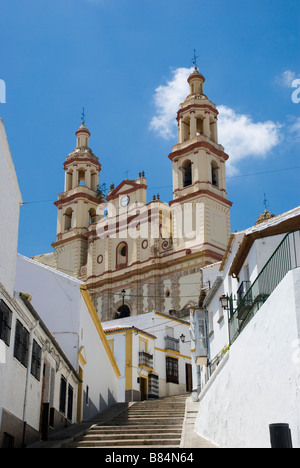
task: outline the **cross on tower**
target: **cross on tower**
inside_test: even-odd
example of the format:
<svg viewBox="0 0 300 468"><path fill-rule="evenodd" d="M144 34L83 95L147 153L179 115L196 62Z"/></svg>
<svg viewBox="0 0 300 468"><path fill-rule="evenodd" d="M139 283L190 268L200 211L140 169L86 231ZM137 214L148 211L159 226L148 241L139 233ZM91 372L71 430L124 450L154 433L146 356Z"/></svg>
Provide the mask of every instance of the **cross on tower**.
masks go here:
<svg viewBox="0 0 300 468"><path fill-rule="evenodd" d="M200 57L196 55L196 49L194 49L194 55L192 63L194 64L195 68L197 68L197 58L198 58Z"/></svg>
<svg viewBox="0 0 300 468"><path fill-rule="evenodd" d="M85 121L85 117L84 106L82 111L81 118L83 125Z"/></svg>

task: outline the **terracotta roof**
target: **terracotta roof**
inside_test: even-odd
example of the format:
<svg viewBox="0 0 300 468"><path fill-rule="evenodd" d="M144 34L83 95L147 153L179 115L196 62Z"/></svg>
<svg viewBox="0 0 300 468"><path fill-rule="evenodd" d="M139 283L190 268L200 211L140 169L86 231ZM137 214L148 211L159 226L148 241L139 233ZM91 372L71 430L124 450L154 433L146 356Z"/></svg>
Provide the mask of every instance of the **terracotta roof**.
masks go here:
<svg viewBox="0 0 300 468"><path fill-rule="evenodd" d="M116 327L104 329L104 333L114 333L122 331L131 330L135 330L139 333L142 333L149 336L151 338L156 339L156 336L143 330L138 328L134 326L118 326Z"/></svg>

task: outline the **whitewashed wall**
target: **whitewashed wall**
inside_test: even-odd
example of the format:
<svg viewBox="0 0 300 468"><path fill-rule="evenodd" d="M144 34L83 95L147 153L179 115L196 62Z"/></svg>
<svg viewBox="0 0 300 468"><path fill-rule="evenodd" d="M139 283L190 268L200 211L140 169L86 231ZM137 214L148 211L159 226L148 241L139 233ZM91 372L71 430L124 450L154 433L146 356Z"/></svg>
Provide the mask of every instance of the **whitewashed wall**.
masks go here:
<svg viewBox="0 0 300 468"><path fill-rule="evenodd" d="M199 411L195 427L198 434L212 441L223 448L270 448L269 423L288 423L291 429L294 448L300 448L300 354L299 350L300 326L300 268L289 272L273 293L233 344L226 358L203 390L200 396Z"/></svg>
<svg viewBox="0 0 300 468"><path fill-rule="evenodd" d="M83 418L87 419L111 405L117 398L117 378L107 354L80 291L80 287L83 283L78 280L18 254L16 282L16 290L30 294L32 298L32 304L58 342L73 366L78 371L79 367L78 354L80 350L87 362L83 367ZM85 401L87 386L89 398Z"/></svg>
<svg viewBox="0 0 300 468"><path fill-rule="evenodd" d="M16 256L18 241L19 213L20 207L22 200L12 159L5 131L3 120L0 119L0 207L0 240L0 256L1 260L0 273L0 281L12 297L13 294L15 278L16 262Z"/></svg>

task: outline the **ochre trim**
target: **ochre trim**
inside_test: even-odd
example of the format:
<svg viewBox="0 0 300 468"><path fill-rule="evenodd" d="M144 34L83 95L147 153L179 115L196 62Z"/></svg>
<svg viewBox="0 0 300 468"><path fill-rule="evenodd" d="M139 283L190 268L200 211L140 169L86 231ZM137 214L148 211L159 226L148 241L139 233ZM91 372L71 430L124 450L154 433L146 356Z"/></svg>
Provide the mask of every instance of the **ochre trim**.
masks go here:
<svg viewBox="0 0 300 468"><path fill-rule="evenodd" d="M155 346L155 350L160 351L164 353L165 353L166 357L172 357L176 359L179 359L180 357L191 360L191 357L186 355L184 355L176 351L175 351L168 349L164 349L156 347Z"/></svg>
<svg viewBox="0 0 300 468"><path fill-rule="evenodd" d="M83 367L87 364L87 362L85 358L82 353L82 351L84 348L82 345L78 353L78 357L79 361Z"/></svg>
<svg viewBox="0 0 300 468"><path fill-rule="evenodd" d="M121 375L121 374L108 342L100 321L97 314L93 303L89 293L87 289L86 285L82 285L80 288L81 293L86 304L97 331L104 347L107 355L111 363L117 377L118 379Z"/></svg>
<svg viewBox="0 0 300 468"><path fill-rule="evenodd" d="M131 390L132 388L132 384L133 380L132 375L132 356L133 352L132 347L133 349L132 338L132 329L126 331L126 336L125 341L126 339L125 350L125 391L127 390Z"/></svg>

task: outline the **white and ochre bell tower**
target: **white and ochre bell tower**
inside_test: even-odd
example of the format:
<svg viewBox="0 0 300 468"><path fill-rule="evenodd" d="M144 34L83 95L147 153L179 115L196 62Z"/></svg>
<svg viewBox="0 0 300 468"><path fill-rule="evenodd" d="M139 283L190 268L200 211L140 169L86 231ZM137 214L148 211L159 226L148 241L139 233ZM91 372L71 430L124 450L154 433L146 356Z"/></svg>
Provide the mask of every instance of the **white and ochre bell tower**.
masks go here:
<svg viewBox="0 0 300 468"><path fill-rule="evenodd" d="M170 204L174 211L182 212L181 218L174 215L175 244L179 249L183 244L187 247L190 243L207 252L205 263L220 259L224 253L230 233L230 208L232 203L227 200L225 165L228 155L224 152L224 148L218 142L218 134L217 123L218 111L215 104L211 102L203 92L203 87L205 79L195 66L194 71L188 78L190 93L180 107L177 115L178 127L178 144L174 146L169 157L172 162L173 172L173 199ZM196 238L190 235L191 232L195 234Z"/></svg>
<svg viewBox="0 0 300 468"><path fill-rule="evenodd" d="M66 158L64 163L65 179L64 192L58 195L58 199L55 203L58 209L57 224L57 239L53 246L55 250L55 254L56 267L60 270L68 274L78 277L84 275L82 268L86 265L88 248L88 238L89 226L97 221L97 208L104 198L98 191L99 177L101 166L98 159L89 147L89 141L90 133L84 122L76 132L77 144L75 149Z"/></svg>

